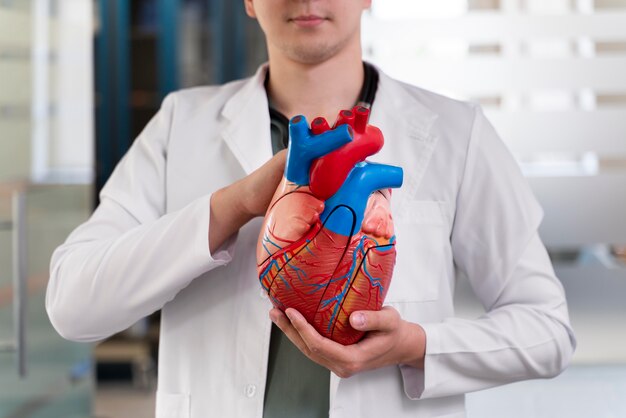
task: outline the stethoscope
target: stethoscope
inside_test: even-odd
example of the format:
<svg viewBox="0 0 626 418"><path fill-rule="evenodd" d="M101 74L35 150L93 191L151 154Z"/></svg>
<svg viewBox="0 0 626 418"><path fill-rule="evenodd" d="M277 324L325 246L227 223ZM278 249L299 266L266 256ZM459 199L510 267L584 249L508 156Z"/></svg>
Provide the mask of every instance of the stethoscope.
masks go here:
<svg viewBox="0 0 626 418"><path fill-rule="evenodd" d="M270 105L269 110L271 131L274 153L287 148L289 141L289 119ZM379 76L377 69L372 65L363 61L364 71L364 83L360 93L357 105L370 109L374 101L378 86ZM269 73L266 76L267 83ZM275 138L279 139L277 142Z"/></svg>

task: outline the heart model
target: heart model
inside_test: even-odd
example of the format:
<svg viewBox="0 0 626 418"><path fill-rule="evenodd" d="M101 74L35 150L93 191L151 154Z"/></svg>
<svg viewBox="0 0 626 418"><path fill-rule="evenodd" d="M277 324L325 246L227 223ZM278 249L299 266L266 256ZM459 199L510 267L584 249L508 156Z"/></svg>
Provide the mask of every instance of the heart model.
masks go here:
<svg viewBox="0 0 626 418"><path fill-rule="evenodd" d="M390 209L391 188L401 187L403 177L402 168L367 162L365 158L376 153L382 148L384 140L380 130L368 124L369 110L363 107L341 111L332 130L324 118L316 118L309 127L304 116L296 116L290 122L290 135L286 166L283 178L269 206L257 245L257 262L260 282L274 306L284 311L290 307L298 310L321 335L345 345L357 342L364 334L349 325L349 315L356 310L381 310L391 279L396 257L394 232Z"/></svg>

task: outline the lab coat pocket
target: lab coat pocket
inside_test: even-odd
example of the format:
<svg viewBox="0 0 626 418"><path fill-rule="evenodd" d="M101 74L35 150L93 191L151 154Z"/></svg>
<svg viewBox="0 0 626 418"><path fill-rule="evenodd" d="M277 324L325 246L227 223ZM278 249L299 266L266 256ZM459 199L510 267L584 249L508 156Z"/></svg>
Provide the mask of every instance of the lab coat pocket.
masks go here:
<svg viewBox="0 0 626 418"><path fill-rule="evenodd" d="M409 200L403 204L398 213L394 214L394 222L397 241L396 246L397 255L394 273L385 302L421 302L437 300L439 292L440 281L445 276L445 255L449 241L446 236L447 227L444 202Z"/></svg>
<svg viewBox="0 0 626 418"><path fill-rule="evenodd" d="M190 418L190 399L189 395L163 392L157 390L156 403L156 418Z"/></svg>

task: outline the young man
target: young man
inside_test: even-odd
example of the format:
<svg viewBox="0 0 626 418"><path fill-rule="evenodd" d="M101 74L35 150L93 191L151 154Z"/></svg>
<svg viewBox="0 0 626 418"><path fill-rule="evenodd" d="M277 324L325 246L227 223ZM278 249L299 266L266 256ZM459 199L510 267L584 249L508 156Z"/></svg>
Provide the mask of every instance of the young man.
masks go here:
<svg viewBox="0 0 626 418"><path fill-rule="evenodd" d="M369 0L245 0L247 13L258 20L267 38L269 61L253 78L217 87L198 88L171 94L114 172L101 194L101 203L89 221L79 227L53 255L47 305L52 322L64 337L87 342L107 337L157 309L162 309L157 417L380 417L464 417L464 393L524 379L554 376L567 366L575 345L562 288L536 231L543 214L510 155L478 107L399 83L361 62L360 17ZM284 152L271 157L281 146L281 122L297 114L333 120L340 109L348 109L368 95L372 106L371 123L383 131L387 143L375 160L404 167L406 183L392 195L392 209L398 241L397 265L385 308L379 312L355 312L350 318L354 328L369 331L364 341L344 347L320 336L297 312L273 310L257 281L255 251L261 220L284 169ZM456 273L467 276L488 313L477 320L455 319L452 300ZM272 320L283 332L272 332Z"/></svg>

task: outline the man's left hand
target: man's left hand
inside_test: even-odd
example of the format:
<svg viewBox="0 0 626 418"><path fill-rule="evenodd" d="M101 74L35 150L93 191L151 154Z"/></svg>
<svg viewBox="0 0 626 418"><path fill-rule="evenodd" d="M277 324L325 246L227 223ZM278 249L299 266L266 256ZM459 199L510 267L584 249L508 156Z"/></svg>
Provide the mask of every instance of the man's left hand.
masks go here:
<svg viewBox="0 0 626 418"><path fill-rule="evenodd" d="M351 314L350 325L357 330L367 332L363 339L352 345L344 346L320 335L297 310L290 308L286 310L286 314L275 308L270 311L270 318L305 355L313 361L327 368L343 379L360 372L375 369L391 365L404 364L423 369L426 341L425 333L421 326L402 320L399 314L394 308L387 306L379 311L358 311Z"/></svg>

